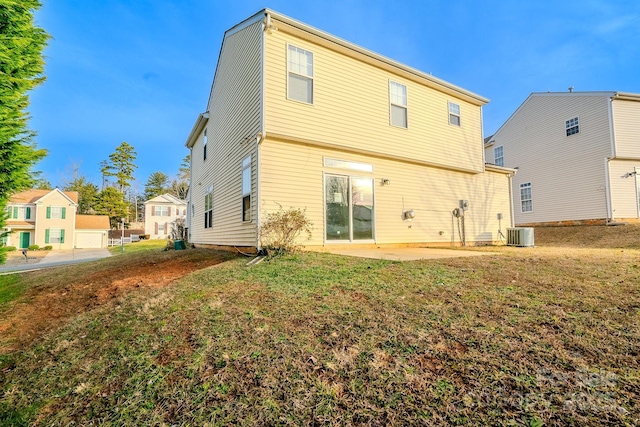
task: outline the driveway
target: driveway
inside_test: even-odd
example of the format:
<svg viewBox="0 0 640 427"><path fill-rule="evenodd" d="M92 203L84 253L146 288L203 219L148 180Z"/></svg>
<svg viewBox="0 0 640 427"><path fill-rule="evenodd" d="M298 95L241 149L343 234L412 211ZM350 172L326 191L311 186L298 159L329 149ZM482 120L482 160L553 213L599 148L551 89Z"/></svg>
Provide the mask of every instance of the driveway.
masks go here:
<svg viewBox="0 0 640 427"><path fill-rule="evenodd" d="M72 250L54 250L50 251L43 258L37 259L30 259L23 264L16 264L0 266L0 274L4 274L11 272L29 271L38 269L58 266L62 265L75 264L100 259L111 256L110 252L106 249L74 249Z"/></svg>
<svg viewBox="0 0 640 427"><path fill-rule="evenodd" d="M496 255L496 252L484 252L473 250L426 248L416 248L406 247L396 248L383 246L371 248L359 248L339 247L336 246L332 247L325 247L320 251L336 254L358 257L389 260L396 261L405 261L425 259L435 259L448 258L492 255Z"/></svg>

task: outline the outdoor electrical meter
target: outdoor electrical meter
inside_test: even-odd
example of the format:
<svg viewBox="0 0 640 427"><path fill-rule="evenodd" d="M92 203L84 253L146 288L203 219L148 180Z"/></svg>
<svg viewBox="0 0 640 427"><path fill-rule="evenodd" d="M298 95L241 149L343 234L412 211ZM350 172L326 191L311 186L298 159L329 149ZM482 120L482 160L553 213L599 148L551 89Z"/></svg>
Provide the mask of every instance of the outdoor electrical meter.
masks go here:
<svg viewBox="0 0 640 427"><path fill-rule="evenodd" d="M460 209L465 210L467 210L469 208L469 204L468 200L461 200L459 201L460 205Z"/></svg>

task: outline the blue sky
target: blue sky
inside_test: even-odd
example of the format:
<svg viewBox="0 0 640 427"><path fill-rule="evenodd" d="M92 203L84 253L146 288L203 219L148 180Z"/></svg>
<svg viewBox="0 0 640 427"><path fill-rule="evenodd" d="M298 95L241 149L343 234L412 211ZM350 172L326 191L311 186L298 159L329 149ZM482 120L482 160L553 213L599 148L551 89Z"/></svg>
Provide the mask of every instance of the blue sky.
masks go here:
<svg viewBox="0 0 640 427"><path fill-rule="evenodd" d="M640 93L640 0L568 0L564 1L468 0L403 0L389 1L361 0L324 1L276 0L266 3L249 0L44 0L35 21L53 37L45 51L47 81L31 93L30 127L37 132L36 143L50 153L37 167L54 186L62 186L71 179L74 166L93 183L100 184L99 164L124 140L135 147L138 155L135 187L141 192L149 175L157 170L175 176L182 159L189 153L183 144L199 112L204 112L224 31L263 8L267 7L491 99L483 111L485 136L494 133L531 92L564 91L571 85L578 91L610 90Z"/></svg>

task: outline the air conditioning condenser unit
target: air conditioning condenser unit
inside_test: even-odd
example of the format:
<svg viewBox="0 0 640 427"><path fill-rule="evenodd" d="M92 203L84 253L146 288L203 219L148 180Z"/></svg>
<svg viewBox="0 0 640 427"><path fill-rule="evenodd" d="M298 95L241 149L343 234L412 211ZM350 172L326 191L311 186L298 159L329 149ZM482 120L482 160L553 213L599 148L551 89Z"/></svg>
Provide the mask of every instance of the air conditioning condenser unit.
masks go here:
<svg viewBox="0 0 640 427"><path fill-rule="evenodd" d="M519 227L515 228L507 228L507 245L511 246L528 247L534 247L534 229L529 227Z"/></svg>

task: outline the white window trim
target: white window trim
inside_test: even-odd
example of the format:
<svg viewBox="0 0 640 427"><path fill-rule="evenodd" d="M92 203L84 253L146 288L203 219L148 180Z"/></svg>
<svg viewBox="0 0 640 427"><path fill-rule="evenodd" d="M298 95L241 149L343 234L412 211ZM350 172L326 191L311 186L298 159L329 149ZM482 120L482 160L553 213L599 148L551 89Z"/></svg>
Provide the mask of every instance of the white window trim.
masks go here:
<svg viewBox="0 0 640 427"><path fill-rule="evenodd" d="M286 65L287 69L286 82L286 94L287 100L300 103L306 105L314 106L315 102L315 55L313 51L303 48L293 44L287 43L286 48ZM302 101L297 99L294 99L289 96L289 74L291 73L311 80L311 102ZM313 70L310 76L308 75L301 74L290 69L290 62L289 51L290 47L302 50L311 54L312 58L312 64Z"/></svg>
<svg viewBox="0 0 640 427"><path fill-rule="evenodd" d="M581 133L581 122L579 116L574 116L576 117L572 117L569 119L565 120L565 135L566 137L570 137ZM570 134L572 135L567 135L567 131L571 128L574 128L572 127L577 127L577 132ZM568 122L573 121L571 120L576 120L576 124L575 126L567 127Z"/></svg>
<svg viewBox="0 0 640 427"><path fill-rule="evenodd" d="M461 127L461 105L450 101L448 101L448 116L449 124L457 127ZM451 116L454 116L458 118L458 124L454 123L452 123L451 118ZM458 112L459 113L452 112L452 108L451 110L452 105L453 105L457 106Z"/></svg>
<svg viewBox="0 0 640 427"><path fill-rule="evenodd" d="M408 89L406 84L400 83L396 81L389 80L388 85L389 107L389 122L390 126L402 129L408 129ZM398 85L404 87L405 91L406 100L405 101L405 105L399 104L392 101L392 95L391 90L392 84ZM400 126L393 124L392 115L392 106L400 107L405 109L405 114L406 126Z"/></svg>
<svg viewBox="0 0 640 427"><path fill-rule="evenodd" d="M62 211L63 207L61 206L51 206L50 215L50 219L62 219ZM58 210L58 216L54 215L54 210Z"/></svg>
<svg viewBox="0 0 640 427"><path fill-rule="evenodd" d="M241 180L241 216L242 222L251 222L252 218L251 210L252 208L252 191L253 187L252 182L252 157L253 156L249 155L242 159ZM244 199L249 195L249 212L248 219L244 219ZM249 188L248 192L245 192L244 187L244 174L247 169L249 170Z"/></svg>
<svg viewBox="0 0 640 427"><path fill-rule="evenodd" d="M504 167L504 146L501 145L501 146L494 147L494 163L495 165ZM501 149L502 152L500 157L496 157L496 151L497 149ZM498 158L502 159L502 164L498 164Z"/></svg>
<svg viewBox="0 0 640 427"><path fill-rule="evenodd" d="M169 208L168 206L156 205L154 211L155 211L155 215L154 216L164 217L168 217L169 215ZM162 210L165 209L166 209L166 213L163 214Z"/></svg>
<svg viewBox="0 0 640 427"><path fill-rule="evenodd" d="M205 229L213 228L213 184L207 188L205 195L205 204L204 208L205 216Z"/></svg>
<svg viewBox="0 0 640 427"><path fill-rule="evenodd" d="M519 185L520 193L520 205L521 213L526 214L532 213L533 211L533 199L532 186L531 182L524 182L526 183L522 183ZM522 192L523 186L530 188L529 189L530 197L531 198L523 200L522 197ZM523 202L526 201L530 201L531 203L531 210L527 211L523 211Z"/></svg>
<svg viewBox="0 0 640 427"><path fill-rule="evenodd" d="M49 228L49 244L61 243L62 233L62 229L60 228ZM54 235L53 237L54 232L57 232L57 237L55 237L56 240L54 242Z"/></svg>
<svg viewBox="0 0 640 427"><path fill-rule="evenodd" d="M208 139L207 132L207 128L204 129L203 138L203 161L206 161L207 159L207 147Z"/></svg>

